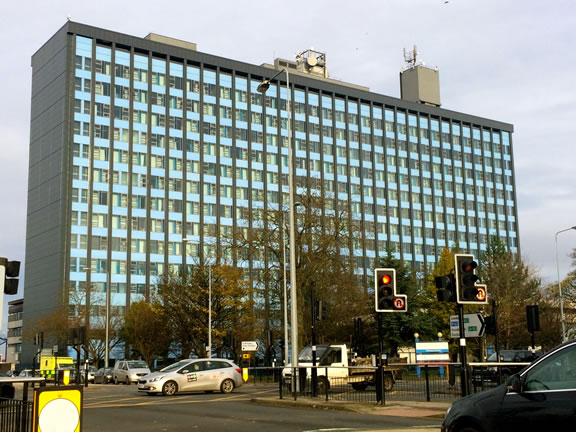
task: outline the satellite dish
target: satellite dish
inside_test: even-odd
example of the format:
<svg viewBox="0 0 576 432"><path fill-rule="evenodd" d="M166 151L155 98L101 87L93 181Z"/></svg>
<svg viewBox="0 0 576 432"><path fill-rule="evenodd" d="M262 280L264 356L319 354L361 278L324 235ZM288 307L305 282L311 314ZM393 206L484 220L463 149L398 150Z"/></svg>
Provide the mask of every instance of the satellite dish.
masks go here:
<svg viewBox="0 0 576 432"><path fill-rule="evenodd" d="M313 56L309 56L307 59L307 64L312 67L317 65L318 64L318 60L317 58Z"/></svg>

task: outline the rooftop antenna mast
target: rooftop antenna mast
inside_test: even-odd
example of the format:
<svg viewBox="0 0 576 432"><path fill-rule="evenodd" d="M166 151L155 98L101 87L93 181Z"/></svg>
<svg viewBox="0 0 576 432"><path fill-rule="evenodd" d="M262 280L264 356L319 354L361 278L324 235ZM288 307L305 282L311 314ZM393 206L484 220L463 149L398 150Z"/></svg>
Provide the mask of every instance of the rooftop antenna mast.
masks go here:
<svg viewBox="0 0 576 432"><path fill-rule="evenodd" d="M416 45L414 45L412 49L407 51L406 48L403 49L404 59L406 63L406 69L410 69L415 67L416 65L417 67L417 56L418 54Z"/></svg>

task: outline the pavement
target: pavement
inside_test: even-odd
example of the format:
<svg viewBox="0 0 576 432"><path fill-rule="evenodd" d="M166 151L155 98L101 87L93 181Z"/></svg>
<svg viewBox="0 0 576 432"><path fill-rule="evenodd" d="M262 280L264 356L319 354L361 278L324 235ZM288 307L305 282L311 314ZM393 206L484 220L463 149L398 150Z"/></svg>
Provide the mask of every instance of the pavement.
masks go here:
<svg viewBox="0 0 576 432"><path fill-rule="evenodd" d="M333 400L329 401L307 398L302 398L295 400L291 397L285 397L281 399L278 397L262 397L250 399L251 401L258 404L279 406L329 410L337 410L346 411L371 415L383 416L432 418L440 420L444 418L446 411L452 402L448 401L444 402L440 401L431 402L413 401L389 401L384 405L365 403L353 403ZM411 432L439 432L440 426L439 427L391 429L380 429L381 431L394 432L405 432L408 430ZM374 432L375 430L367 430L364 432Z"/></svg>

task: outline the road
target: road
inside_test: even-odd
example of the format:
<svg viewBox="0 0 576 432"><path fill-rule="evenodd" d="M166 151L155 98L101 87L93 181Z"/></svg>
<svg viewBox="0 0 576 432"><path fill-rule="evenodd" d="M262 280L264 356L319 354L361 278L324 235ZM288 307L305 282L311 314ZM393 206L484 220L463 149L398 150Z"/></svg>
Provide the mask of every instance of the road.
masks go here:
<svg viewBox="0 0 576 432"><path fill-rule="evenodd" d="M83 432L113 431L164 432L189 431L227 431L242 432L267 431L281 432L285 431L350 430L381 430L401 428L427 427L438 427L441 421L437 419L398 417L353 413L341 411L304 408L262 405L252 402L253 398L277 397L277 389L273 387L246 385L228 396L217 393L207 394L201 393L177 395L173 397L153 396L138 393L135 386L96 385L91 387L84 393Z"/></svg>

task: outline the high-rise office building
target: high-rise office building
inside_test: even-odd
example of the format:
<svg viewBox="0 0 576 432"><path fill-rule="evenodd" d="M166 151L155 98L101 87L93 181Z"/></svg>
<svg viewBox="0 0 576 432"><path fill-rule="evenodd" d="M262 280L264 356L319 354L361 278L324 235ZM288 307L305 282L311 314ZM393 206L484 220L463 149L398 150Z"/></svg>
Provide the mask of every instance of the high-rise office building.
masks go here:
<svg viewBox="0 0 576 432"><path fill-rule="evenodd" d="M254 209L285 206L288 201L288 120L291 119L296 185L313 181L327 211L340 209L349 212L361 225L366 241L350 248L361 277L367 277L376 260L388 247L423 272L435 264L443 248L457 243L462 250L477 254L486 248L489 236L497 235L515 252L519 246L512 150L512 125L440 108L438 72L412 63L402 75L402 99L371 93L368 88L329 79L324 54L308 50L294 61L276 59L274 64L258 66L199 52L194 44L152 34L144 39L68 21L32 58L33 78L25 290L25 323L64 305L72 313L87 304L93 319L103 318L107 296L113 311L120 314L129 303L148 297L160 274L203 260L216 258L221 240L240 225L249 225ZM285 68L290 72L290 105L287 101L286 76L281 73L264 95L257 91L258 84Z"/></svg>

